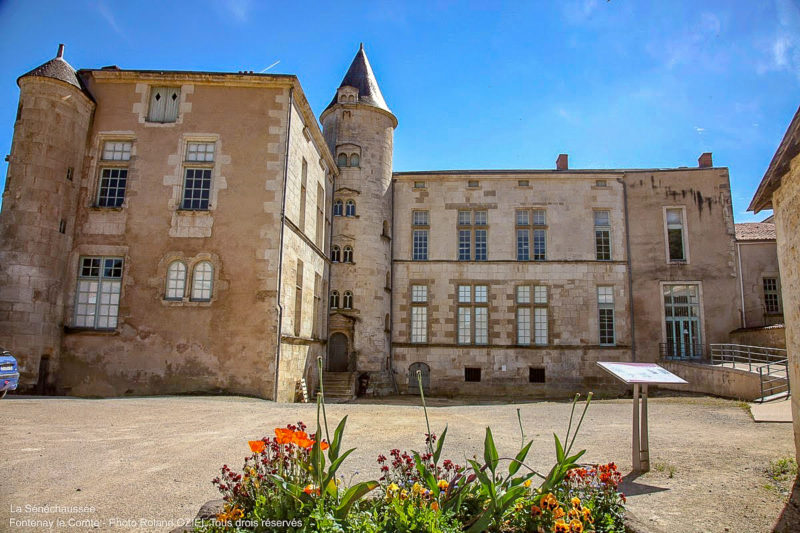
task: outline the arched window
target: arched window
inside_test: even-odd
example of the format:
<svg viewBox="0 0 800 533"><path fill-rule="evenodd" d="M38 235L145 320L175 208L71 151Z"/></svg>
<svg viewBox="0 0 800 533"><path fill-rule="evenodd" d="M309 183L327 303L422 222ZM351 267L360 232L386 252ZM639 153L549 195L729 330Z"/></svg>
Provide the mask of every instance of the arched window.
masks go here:
<svg viewBox="0 0 800 533"><path fill-rule="evenodd" d="M355 99L354 95L349 95L348 98L348 102L354 102L355 100Z"/></svg>
<svg viewBox="0 0 800 533"><path fill-rule="evenodd" d="M352 292L348 291L345 291L343 297L343 308L346 309L352 309L353 307L353 296Z"/></svg>
<svg viewBox="0 0 800 533"><path fill-rule="evenodd" d="M193 279L191 299L195 301L209 301L212 295L213 281L213 265L208 261L201 261L194 266L193 273Z"/></svg>
<svg viewBox="0 0 800 533"><path fill-rule="evenodd" d="M348 263L352 263L353 261L353 251L352 247L348 246L344 246L343 257L343 262Z"/></svg>
<svg viewBox="0 0 800 533"><path fill-rule="evenodd" d="M340 167L344 167L348 166L348 158L347 154L341 152L338 156L337 161L337 165Z"/></svg>
<svg viewBox="0 0 800 533"><path fill-rule="evenodd" d="M356 214L356 206L354 201L349 199L346 203L345 210L345 216L350 217L354 217Z"/></svg>
<svg viewBox="0 0 800 533"><path fill-rule="evenodd" d="M337 309L339 306L339 292L334 290L335 291L331 291L330 296L330 308L333 309Z"/></svg>
<svg viewBox="0 0 800 533"><path fill-rule="evenodd" d="M342 200L336 200L334 204L333 211L333 215L336 216L343 216L343 204Z"/></svg>
<svg viewBox="0 0 800 533"><path fill-rule="evenodd" d="M383 220L382 228L383 236L389 237L390 236L389 229L389 223L387 220Z"/></svg>
<svg viewBox="0 0 800 533"><path fill-rule="evenodd" d="M184 297L186 281L186 265L181 261L173 261L168 267L166 284L165 299L170 300L180 300Z"/></svg>
<svg viewBox="0 0 800 533"><path fill-rule="evenodd" d="M334 245L331 250L331 261L334 262L340 262L340 254L341 250L339 246L338 245Z"/></svg>
<svg viewBox="0 0 800 533"><path fill-rule="evenodd" d="M350 158L350 166L353 167L358 167L360 162L360 159L358 154L352 154Z"/></svg>

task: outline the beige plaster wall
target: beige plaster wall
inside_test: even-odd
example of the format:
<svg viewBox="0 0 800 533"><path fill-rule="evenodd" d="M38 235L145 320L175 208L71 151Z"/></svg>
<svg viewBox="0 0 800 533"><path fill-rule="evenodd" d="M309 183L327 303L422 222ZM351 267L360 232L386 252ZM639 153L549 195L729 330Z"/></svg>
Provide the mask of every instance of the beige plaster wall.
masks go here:
<svg viewBox="0 0 800 533"><path fill-rule="evenodd" d="M662 283L698 282L701 295L701 325L706 352L708 343L727 342L729 332L740 326L740 308L733 221L728 173L727 168L712 168L663 170L626 172L624 179L627 189L633 287L633 302L635 317L636 355L637 361L657 361L659 354L659 343L665 342ZM688 251L688 261L684 264L672 264L668 262L664 211L666 207L685 207L686 222L685 241Z"/></svg>
<svg viewBox="0 0 800 533"><path fill-rule="evenodd" d="M763 277L773 277L778 279L779 292L781 284L776 242L741 242L737 242L738 251L741 262L741 284L744 297L744 313L745 323L741 325L748 328L769 325L783 322L783 313L767 315L765 309L763 286Z"/></svg>

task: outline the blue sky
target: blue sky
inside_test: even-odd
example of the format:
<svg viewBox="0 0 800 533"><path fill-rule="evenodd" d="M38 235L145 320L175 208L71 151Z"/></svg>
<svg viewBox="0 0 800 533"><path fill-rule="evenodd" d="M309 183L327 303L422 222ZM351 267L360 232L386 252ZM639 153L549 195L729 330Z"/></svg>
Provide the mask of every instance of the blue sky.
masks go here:
<svg viewBox="0 0 800 533"><path fill-rule="evenodd" d="M75 0L67 2L0 0L0 155L9 153L18 96L16 77L53 57L59 42L66 43L66 59L77 69L114 64L124 68L235 71L260 71L279 61L269 72L297 74L315 112L319 114L331 99L362 40L387 102L397 116L394 170L498 168L553 168L558 153L569 153L572 168L641 168L695 166L700 152L713 151L715 165L730 167L736 221L761 220L744 211L800 101L800 4L799 0L651 2L588 0L549 2L347 1L314 3L237 0L174 2ZM6 164L2 165L0 187L5 181Z"/></svg>

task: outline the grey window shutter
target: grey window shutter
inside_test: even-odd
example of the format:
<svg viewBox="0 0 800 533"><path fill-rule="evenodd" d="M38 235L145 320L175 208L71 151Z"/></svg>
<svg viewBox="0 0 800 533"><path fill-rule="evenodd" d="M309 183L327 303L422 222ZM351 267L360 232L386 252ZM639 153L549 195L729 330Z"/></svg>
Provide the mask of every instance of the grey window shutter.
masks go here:
<svg viewBox="0 0 800 533"><path fill-rule="evenodd" d="M167 97L167 89L156 87L151 90L149 113L148 116L148 121L155 122L164 122L165 110L168 98Z"/></svg>
<svg viewBox="0 0 800 533"><path fill-rule="evenodd" d="M163 122L175 122L177 119L180 101L180 89L176 88L165 88L166 98Z"/></svg>

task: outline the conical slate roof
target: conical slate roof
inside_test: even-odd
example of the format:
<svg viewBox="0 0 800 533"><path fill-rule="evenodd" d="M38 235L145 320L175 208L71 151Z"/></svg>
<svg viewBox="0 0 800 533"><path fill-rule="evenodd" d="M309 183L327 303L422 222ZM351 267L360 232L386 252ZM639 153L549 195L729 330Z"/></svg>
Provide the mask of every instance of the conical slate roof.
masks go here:
<svg viewBox="0 0 800 533"><path fill-rule="evenodd" d="M58 53L56 57L28 72L19 77L18 80L29 76L53 78L64 82L74 86L79 89L84 90L73 67L63 59L63 53L64 47L62 43L59 47Z"/></svg>
<svg viewBox="0 0 800 533"><path fill-rule="evenodd" d="M339 87L350 86L358 89L358 102L364 104L379 108L391 113L383 97L374 74L364 50L362 43L359 49ZM326 109L331 107L337 103L336 94Z"/></svg>

